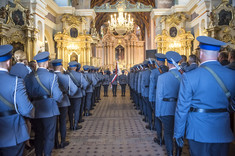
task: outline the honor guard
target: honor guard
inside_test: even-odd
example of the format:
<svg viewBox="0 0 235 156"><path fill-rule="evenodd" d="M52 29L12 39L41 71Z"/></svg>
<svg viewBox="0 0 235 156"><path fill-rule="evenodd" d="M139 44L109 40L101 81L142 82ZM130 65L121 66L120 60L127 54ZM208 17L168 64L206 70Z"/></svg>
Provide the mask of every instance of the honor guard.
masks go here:
<svg viewBox="0 0 235 156"><path fill-rule="evenodd" d="M93 95L95 84L96 86L98 82L94 76L94 74L90 72L87 71L91 68L87 65L84 65L83 67L84 71L84 75L88 81L89 83L89 84L86 90L86 103L85 112L85 116L89 116L93 114L90 113L90 111L92 107L92 100L93 96L92 93Z"/></svg>
<svg viewBox="0 0 235 156"><path fill-rule="evenodd" d="M69 106L68 112L69 116L70 126L70 130L77 130L82 128L82 126L78 125L80 114L81 105L82 101L83 93L82 89L84 88L85 89L87 88L89 84L84 77L82 73L76 72L78 65L79 64L75 61L73 61L69 63L69 69L68 73L70 77L73 81L74 83L78 88L78 90L75 95L71 96L70 95L70 100L71 106Z"/></svg>
<svg viewBox="0 0 235 156"><path fill-rule="evenodd" d="M178 100L175 115L175 119L174 136L179 147L183 147L183 140L185 131L186 129L186 137L188 141L190 149L190 155L194 156L201 155L215 155L224 156L228 155L229 143L235 140L230 127L230 121L228 109L229 105L229 92L233 98L235 95L235 83L234 79L235 75L235 71L223 67L217 60L218 53L220 50L221 46L227 45L225 43L210 37L200 36L196 39L201 43L199 44L200 50L200 59L201 63L199 68L183 74L179 92ZM222 88L222 85L228 90L227 95Z"/></svg>
<svg viewBox="0 0 235 156"><path fill-rule="evenodd" d="M149 62L146 59L143 63L144 68L142 72L142 79L140 83L141 83L141 93L143 100L143 105L145 109L146 116L147 122L148 120L148 125L146 127L147 129L151 129L152 131L152 118L151 103L149 101L149 90L150 80L150 76L151 72L148 67Z"/></svg>
<svg viewBox="0 0 235 156"><path fill-rule="evenodd" d="M180 73L173 64L173 60L177 63L181 60L181 56L176 52L170 51L166 53L167 62L168 68L169 66L169 71L165 73L158 76L157 86L156 95L156 117L160 118L162 122L164 129L164 138L166 146L168 156L172 156L173 154L173 141L174 121L175 109L178 95L179 87L181 79L181 75Z"/></svg>
<svg viewBox="0 0 235 156"><path fill-rule="evenodd" d="M117 77L116 70L113 70L113 73L110 77L110 82L112 86L113 97L114 97L118 96L116 95L117 89L117 79L116 75ZM112 83L112 81L113 81L113 82Z"/></svg>
<svg viewBox="0 0 235 156"><path fill-rule="evenodd" d="M156 53L155 55L156 61L153 61L151 65L153 69L151 70L150 81L149 96L149 100L152 106L154 113L155 115L155 110L156 95L157 83L159 75L168 71L168 67L166 66L165 65L166 56L165 55L160 53ZM158 143L161 146L163 144L162 137L162 124L160 119L154 115L155 118L154 119L155 128L157 132L157 138L154 138L154 142Z"/></svg>
<svg viewBox="0 0 235 156"><path fill-rule="evenodd" d="M101 100L100 96L102 81L103 83L103 76L102 72L99 72L99 68L97 66L96 71L99 78L99 83L98 92L97 99L98 101Z"/></svg>
<svg viewBox="0 0 235 156"><path fill-rule="evenodd" d="M137 109L140 109L140 113L138 113L142 115L143 114L142 110L142 106L139 101L137 90L138 86L137 88L138 84L138 80L139 70L137 67L139 66L137 65L134 66L135 72L134 77L134 81L133 86L134 84L133 88L134 88L135 97L134 100L135 98L135 103L137 107Z"/></svg>
<svg viewBox="0 0 235 156"><path fill-rule="evenodd" d="M58 118L56 134L55 141L55 147L58 148L63 148L69 144L68 140L67 142L66 139L66 119L68 112L68 106L70 106L70 103L68 95L71 96L72 96L76 93L78 89L69 76L70 75L64 74L61 71L63 70L62 61L61 59L56 59L51 62L54 69L54 73L58 76L59 89L60 88L63 94L63 98L61 102L58 103L60 114ZM60 131L61 141L61 142L59 145L58 132L59 131Z"/></svg>
<svg viewBox="0 0 235 156"><path fill-rule="evenodd" d="M27 128L26 123L23 117L27 117L31 118L34 117L34 108L31 102L29 101L24 84L23 79L17 77L9 74L8 70L10 67L10 60L12 57L12 52L13 46L9 45L0 45L0 75L1 79L0 83L1 87L0 92L0 146L0 156L15 156L17 155L22 156L24 148L24 142L31 138Z"/></svg>
<svg viewBox="0 0 235 156"><path fill-rule="evenodd" d="M108 97L108 89L110 78L109 74L108 76L107 70L104 71L104 76L102 77L104 77L102 85L103 85L104 91L104 97Z"/></svg>
<svg viewBox="0 0 235 156"><path fill-rule="evenodd" d="M141 93L141 87L142 83L141 85L142 77L142 73L143 71L141 69L143 68L141 64L140 64L136 67L139 69L138 73L137 84L136 90L137 88L137 96L139 100L140 108L142 111L142 115L144 115L144 117L143 121L147 122L146 113L146 111L143 99Z"/></svg>
<svg viewBox="0 0 235 156"><path fill-rule="evenodd" d="M63 95L60 89L58 82L58 78L56 74L52 73L47 70L49 57L49 52L42 52L37 54L33 59L36 60L39 67L36 72L32 72L25 78L25 82L28 94L33 103L35 107L35 120L34 118L33 123L35 134L35 149L36 155L43 155L43 151L46 156L51 155L52 150L54 147L55 134L56 130L56 126L57 116L60 114L57 103L62 101Z"/></svg>
<svg viewBox="0 0 235 156"><path fill-rule="evenodd" d="M118 78L119 83L121 87L121 91L122 95L120 96L125 96L126 88L127 80L127 76L123 73L126 71L122 70L122 73Z"/></svg>

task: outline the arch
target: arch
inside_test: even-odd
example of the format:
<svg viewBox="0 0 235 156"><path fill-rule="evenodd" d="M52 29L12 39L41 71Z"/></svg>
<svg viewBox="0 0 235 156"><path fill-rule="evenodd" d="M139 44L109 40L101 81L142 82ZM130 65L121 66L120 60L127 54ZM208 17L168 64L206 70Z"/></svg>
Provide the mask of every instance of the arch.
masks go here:
<svg viewBox="0 0 235 156"><path fill-rule="evenodd" d="M54 49L55 45L52 34L51 34L46 30L48 29L45 29L45 33L44 33L46 40L47 38L48 49L51 54L54 53L55 53L55 47Z"/></svg>
<svg viewBox="0 0 235 156"><path fill-rule="evenodd" d="M79 54L75 51L73 51L69 53L69 62L74 61L80 62L80 54ZM71 56L72 57L76 57L75 60L72 60Z"/></svg>
<svg viewBox="0 0 235 156"><path fill-rule="evenodd" d="M43 42L43 26L41 21L39 20L37 23L37 27L39 31L38 36L38 40L42 42Z"/></svg>

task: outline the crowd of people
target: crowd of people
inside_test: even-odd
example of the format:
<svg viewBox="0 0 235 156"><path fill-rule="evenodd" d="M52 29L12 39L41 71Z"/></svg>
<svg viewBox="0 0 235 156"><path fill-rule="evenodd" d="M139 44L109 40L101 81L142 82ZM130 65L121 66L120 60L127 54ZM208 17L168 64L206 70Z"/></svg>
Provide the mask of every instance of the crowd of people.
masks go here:
<svg viewBox="0 0 235 156"><path fill-rule="evenodd" d="M32 144L28 141L32 130L35 134L34 142L35 152L36 156L50 156L54 148L63 148L70 144L66 139L66 124L68 115L69 128L72 132L83 128L79 123L84 122L83 116L91 116L91 111L101 99L100 97L101 85L104 89L104 97L108 97L108 88L111 84L114 99L117 95L117 85L121 85L121 96L125 96L126 92L126 85L129 85L131 98L135 106L145 118L142 120L148 123L146 128L152 130L156 130L157 136L153 141L161 146L165 144L169 156L173 155L174 148L177 155L181 154L182 149L184 142L184 138L188 139L191 156L202 155L228 155L228 144L234 140L234 138L230 125L230 104L228 99L234 98L235 94L235 51L233 50L228 54L223 52L219 53L220 49L225 43L209 37L201 36L197 38L200 43L200 55L198 59L196 55L190 55L187 63L187 57L171 50L165 54L155 54L156 58L150 58L146 60L141 64L133 66L126 77L124 69L119 77L116 68L112 73L108 70L102 71L97 67L85 65L82 67L80 63L73 61L69 63L68 70L63 69L62 59L49 60L49 52L42 52L33 57L36 62L32 61L27 65L25 60L19 57L15 59L16 64L11 67L12 49L12 45L4 45L0 46L0 87L0 156L9 156L22 155L26 145L29 149ZM226 95L222 88L227 88ZM174 147L174 140L176 143Z"/></svg>
<svg viewBox="0 0 235 156"><path fill-rule="evenodd" d="M198 59L196 55L190 55L188 61L186 56L173 51L170 51L165 54L156 53L156 59L151 59L145 60L142 64L138 64L132 67L128 76L128 80L131 94L131 98L137 110L140 110L139 114L144 116L143 121L148 122L147 129L156 130L157 134L153 141L161 146L165 144L168 156L177 155L181 155L185 137L187 139L190 147L190 155L195 156L224 156L228 155L229 143L235 139L232 131L234 120L233 114L235 106L230 100L234 100L235 92L235 50L228 52L220 52L221 48L225 43L209 37L201 36L196 39L200 42L200 55ZM223 88L227 88L227 92L225 93ZM230 114L232 122L230 124Z"/></svg>

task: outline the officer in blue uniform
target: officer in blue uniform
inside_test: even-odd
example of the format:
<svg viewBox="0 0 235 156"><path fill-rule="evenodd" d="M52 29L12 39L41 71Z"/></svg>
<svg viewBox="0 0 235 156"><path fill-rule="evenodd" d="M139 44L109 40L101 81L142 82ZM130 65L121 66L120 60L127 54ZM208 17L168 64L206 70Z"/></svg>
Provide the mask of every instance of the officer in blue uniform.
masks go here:
<svg viewBox="0 0 235 156"><path fill-rule="evenodd" d="M123 70L122 69L122 73L119 77L118 75L118 80L121 87L121 91L122 95L120 96L125 96L126 89L126 85L128 80L127 81L127 77L124 73L126 72Z"/></svg>
<svg viewBox="0 0 235 156"><path fill-rule="evenodd" d="M8 69L10 68L10 60L12 56L11 50L14 48L10 45L0 45L0 75L1 79L0 84L1 87L0 92L0 128L0 156L12 156L19 155L19 156L23 155L24 146L24 142L30 138L26 124L23 116L25 117L34 118L34 108L32 104L28 99L28 98L24 84L23 79L16 77L18 76L13 76L8 73Z"/></svg>
<svg viewBox="0 0 235 156"><path fill-rule="evenodd" d="M113 82L112 84L112 81L116 74L115 75L116 70L113 70L113 73L110 77L110 82L112 86L113 97L114 97L118 96L116 95L117 89L117 76L116 78Z"/></svg>
<svg viewBox="0 0 235 156"><path fill-rule="evenodd" d="M45 156L51 155L52 150L54 147L55 134L56 130L56 126L57 116L60 114L57 103L62 101L63 95L59 87L57 74L52 73L47 70L49 57L49 52L42 52L37 54L33 59L36 60L39 67L36 72L30 73L25 79L26 88L29 96L33 103L35 107L35 119L33 120L35 135L35 149L36 155L42 155L43 151Z"/></svg>
<svg viewBox="0 0 235 156"><path fill-rule="evenodd" d="M103 81L103 85L102 83L104 90L104 97L108 97L108 87L109 85L110 77L107 72L109 71L105 70L104 72L104 76L102 77L104 77Z"/></svg>
<svg viewBox="0 0 235 156"><path fill-rule="evenodd" d="M144 115L144 117L143 121L147 122L147 119L146 114L147 116L146 110L146 106L144 102L143 98L141 94L141 87L142 83L141 85L142 77L143 68L142 64L140 64L137 66L139 70L138 74L137 87L137 96L139 100L138 99L140 106L141 111L142 109L142 115Z"/></svg>
<svg viewBox="0 0 235 156"><path fill-rule="evenodd" d="M138 84L138 79L139 71L138 67L137 69L138 65L135 65L134 68L135 68L134 81L133 85L135 98L133 99L135 99L135 103L137 107L137 109L140 109L139 115L140 113L142 115L143 114L142 110L142 106L139 100L138 95L137 89L138 87L137 88Z"/></svg>
<svg viewBox="0 0 235 156"><path fill-rule="evenodd" d="M150 81L149 96L149 100L152 105L152 109L154 112L155 115L155 110L156 95L157 83L159 75L168 71L168 67L166 66L165 65L166 56L165 55L160 53L156 53L155 55L156 59L156 62L155 61L151 62L154 63L151 65L153 69L151 70ZM154 121L155 119L155 128L157 132L157 137L154 138L154 142L158 143L161 146L163 144L162 137L162 125L161 120L157 117L155 116ZM161 70L160 71L159 70L159 69L155 67L155 65L156 63L158 64ZM161 73L159 72L161 71L163 72Z"/></svg>
<svg viewBox="0 0 235 156"><path fill-rule="evenodd" d="M93 73L92 72L88 72L89 69L91 69L88 65L84 65L83 67L84 71L84 75L88 81L89 83L89 84L86 90L86 103L85 112L85 116L89 116L93 114L90 113L90 111L92 107L92 98L94 98L92 94L93 94L94 90L94 88L97 84L98 82Z"/></svg>
<svg viewBox="0 0 235 156"><path fill-rule="evenodd" d="M79 64L75 61L73 61L69 63L69 71L67 72L71 79L72 79L74 83L78 88L78 90L75 95L71 96L70 95L70 100L71 106L69 106L69 110L68 110L70 125L70 130L77 130L82 128L82 126L78 125L80 114L81 105L83 94L82 88L86 89L87 88L89 84L88 83L82 74L83 73L76 72L78 65Z"/></svg>
<svg viewBox="0 0 235 156"><path fill-rule="evenodd" d="M97 98L98 101L101 100L100 96L102 81L103 83L103 76L102 72L99 72L99 68L97 67L96 69L97 75L99 79L98 91Z"/></svg>
<svg viewBox="0 0 235 156"><path fill-rule="evenodd" d="M159 117L164 127L164 138L166 146L168 156L172 156L173 154L173 140L174 122L174 118L176 105L181 78L181 74L180 73L173 64L172 59L177 63L181 60L181 56L176 52L170 51L166 53L167 62L168 68L169 66L169 71L165 73L160 75L158 78L156 94L156 117Z"/></svg>
<svg viewBox="0 0 235 156"><path fill-rule="evenodd" d="M63 67L62 64L62 60L60 59L56 59L51 62L53 67L54 67L54 72L58 77L59 88L60 88L63 94L63 98L61 102L59 103L58 104L60 112L59 119L58 117L59 122L57 122L57 127L55 141L55 146L57 146L57 148L63 148L69 144L68 140L67 142L66 139L66 118L68 111L68 106L70 106L70 103L68 95L71 96L72 96L76 93L78 89L69 76L69 75L61 73ZM59 131L60 131L61 141L61 142L59 145L58 132ZM59 127L58 125L59 123Z"/></svg>
<svg viewBox="0 0 235 156"><path fill-rule="evenodd" d="M194 156L199 155L205 156L208 155L217 155L224 156L228 155L229 143L234 140L234 136L231 130L230 126L229 111L228 113L229 102L225 93L214 77L206 68L208 68L214 72L219 77L233 97L235 96L235 83L234 79L235 75L235 71L223 67L217 60L218 53L221 47L225 45L225 43L209 37L204 36L200 36L196 39L200 42L200 57L201 63L200 67L184 74L181 81L178 99L175 115L175 121L174 136L179 147L183 145L184 133L186 129L186 138L188 139L190 150L190 155Z"/></svg>
<svg viewBox="0 0 235 156"><path fill-rule="evenodd" d="M151 129L152 131L152 118L151 103L149 101L149 90L150 80L150 76L151 72L148 67L149 62L146 59L143 63L144 68L142 74L142 79L140 83L141 83L141 94L143 99L143 103L145 110L148 123L149 124L145 127L148 129Z"/></svg>

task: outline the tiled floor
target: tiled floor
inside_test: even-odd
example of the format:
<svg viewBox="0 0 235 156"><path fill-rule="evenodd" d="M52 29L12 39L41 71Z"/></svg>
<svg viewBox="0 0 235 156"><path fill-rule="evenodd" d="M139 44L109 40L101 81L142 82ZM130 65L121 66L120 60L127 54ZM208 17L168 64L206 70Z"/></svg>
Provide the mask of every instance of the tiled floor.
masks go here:
<svg viewBox="0 0 235 156"><path fill-rule="evenodd" d="M109 93L109 97L102 97L102 100L97 105L92 113L93 115L89 117L84 117L85 121L86 122L82 123L83 128L77 131L69 131L67 137L71 144L64 149L62 149L53 151L53 155L58 156L158 156L164 156L166 152L165 147L161 147L152 141L156 132L145 129L146 123L142 121L143 117L139 115L137 110L135 110L129 98L129 91L127 91L127 97L120 97L120 90L118 90L118 97L111 97L111 90ZM185 156L189 154L184 153Z"/></svg>

